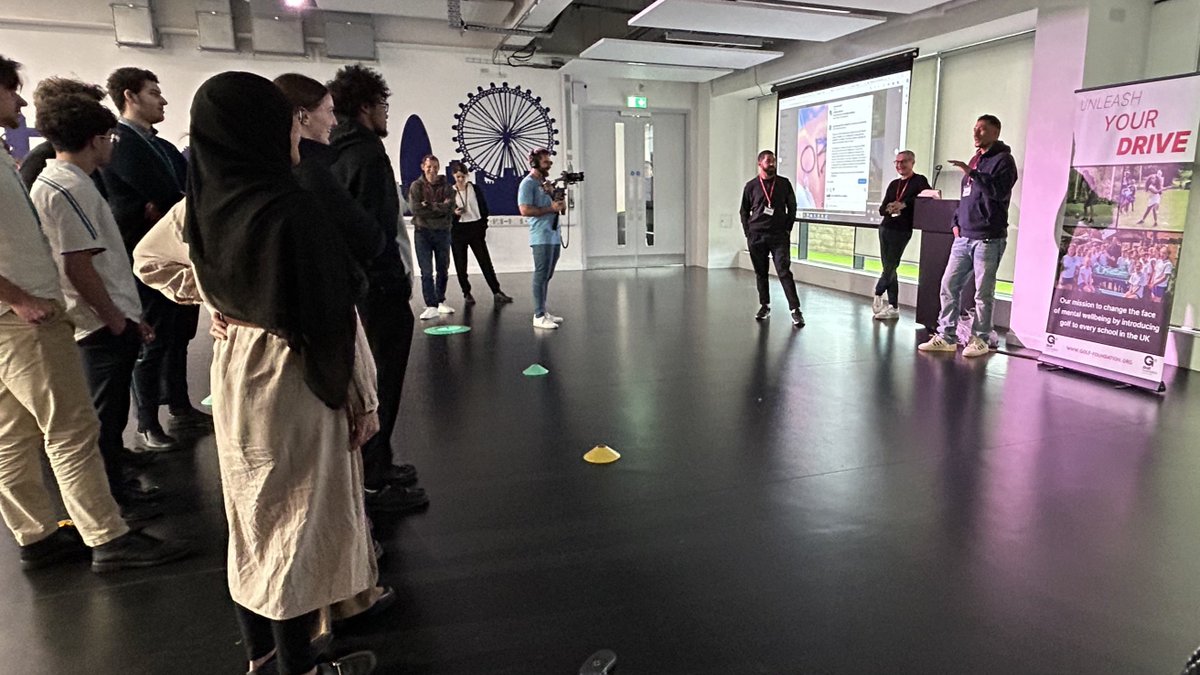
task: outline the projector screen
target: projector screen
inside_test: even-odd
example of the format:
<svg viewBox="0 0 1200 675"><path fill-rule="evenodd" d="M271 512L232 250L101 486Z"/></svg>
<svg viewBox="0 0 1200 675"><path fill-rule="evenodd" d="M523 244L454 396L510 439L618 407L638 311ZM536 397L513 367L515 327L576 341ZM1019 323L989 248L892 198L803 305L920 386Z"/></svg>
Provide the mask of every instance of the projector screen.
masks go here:
<svg viewBox="0 0 1200 675"><path fill-rule="evenodd" d="M895 154L905 147L912 55L906 55L879 66L833 74L779 90L777 129L777 171L793 182L797 196L798 220L855 225L876 225L879 219L878 209L888 183L896 176L893 165Z"/></svg>

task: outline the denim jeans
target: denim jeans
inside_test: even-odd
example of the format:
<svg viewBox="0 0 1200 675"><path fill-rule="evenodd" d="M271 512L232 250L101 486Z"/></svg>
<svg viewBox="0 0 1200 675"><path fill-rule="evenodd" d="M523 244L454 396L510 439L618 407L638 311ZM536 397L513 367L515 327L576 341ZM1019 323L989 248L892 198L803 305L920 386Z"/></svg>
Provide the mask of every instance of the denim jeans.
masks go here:
<svg viewBox="0 0 1200 675"><path fill-rule="evenodd" d="M426 307L436 307L445 301L451 246L451 230L434 230L419 226L414 231L417 260L420 270L423 297Z"/></svg>
<svg viewBox="0 0 1200 675"><path fill-rule="evenodd" d="M939 319L939 332L948 343L957 343L957 325L960 312L960 294L969 277L973 274L976 286L975 300L976 309L972 330L973 335L987 341L992 331L992 318L997 269L1007 246L1006 238L981 240L958 237L954 241L941 284L941 311Z"/></svg>
<svg viewBox="0 0 1200 675"><path fill-rule="evenodd" d="M532 288L535 307L535 317L543 316L546 312L546 302L549 284L552 277L561 252L561 246L557 243L547 245L532 245L534 264L534 270Z"/></svg>

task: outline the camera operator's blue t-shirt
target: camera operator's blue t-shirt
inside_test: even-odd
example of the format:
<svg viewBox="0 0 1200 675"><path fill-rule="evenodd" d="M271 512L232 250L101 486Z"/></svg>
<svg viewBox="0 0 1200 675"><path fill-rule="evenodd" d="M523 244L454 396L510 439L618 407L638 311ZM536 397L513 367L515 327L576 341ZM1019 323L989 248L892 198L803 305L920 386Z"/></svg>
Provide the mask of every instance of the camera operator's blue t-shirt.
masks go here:
<svg viewBox="0 0 1200 675"><path fill-rule="evenodd" d="M561 245L560 233L554 227L558 214L551 213L544 215L524 218L530 229L530 245ZM526 176L519 185L518 205L528 205L541 208L549 208L553 202L552 198L543 189L540 182L530 175Z"/></svg>

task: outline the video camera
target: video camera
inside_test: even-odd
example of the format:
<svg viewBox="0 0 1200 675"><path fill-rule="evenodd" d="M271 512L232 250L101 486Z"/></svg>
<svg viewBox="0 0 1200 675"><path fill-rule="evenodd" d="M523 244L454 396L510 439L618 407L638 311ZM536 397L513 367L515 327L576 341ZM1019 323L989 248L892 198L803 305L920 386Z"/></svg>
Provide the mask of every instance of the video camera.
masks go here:
<svg viewBox="0 0 1200 675"><path fill-rule="evenodd" d="M566 197L566 189L567 187L584 181L584 172L576 172L564 171L558 178L550 182L552 193L552 198L556 201L563 201Z"/></svg>

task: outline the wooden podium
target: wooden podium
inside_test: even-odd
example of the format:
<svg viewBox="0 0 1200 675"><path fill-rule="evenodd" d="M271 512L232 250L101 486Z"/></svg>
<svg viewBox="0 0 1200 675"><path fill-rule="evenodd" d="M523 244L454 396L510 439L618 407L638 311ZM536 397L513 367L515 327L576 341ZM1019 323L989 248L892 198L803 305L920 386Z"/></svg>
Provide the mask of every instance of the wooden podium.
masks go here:
<svg viewBox="0 0 1200 675"><path fill-rule="evenodd" d="M941 307L940 286L954 239L951 222L959 200L918 197L914 212L914 229L922 231L916 313L917 323L931 331L936 331ZM975 299L974 280L970 278L961 297ZM964 308L974 305L968 304Z"/></svg>

